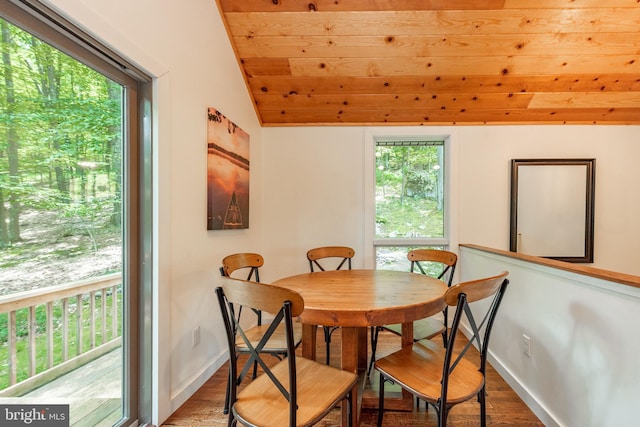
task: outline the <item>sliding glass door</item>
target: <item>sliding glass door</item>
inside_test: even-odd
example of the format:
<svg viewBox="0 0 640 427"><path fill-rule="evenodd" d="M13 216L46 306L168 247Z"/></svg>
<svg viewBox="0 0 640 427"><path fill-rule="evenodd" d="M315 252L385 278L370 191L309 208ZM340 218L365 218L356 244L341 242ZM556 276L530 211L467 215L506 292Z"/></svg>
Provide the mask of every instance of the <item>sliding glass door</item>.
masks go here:
<svg viewBox="0 0 640 427"><path fill-rule="evenodd" d="M140 127L140 110L148 107L146 79L115 63L99 47L77 42L77 32L72 32L43 7L24 7L32 2L2 0L0 19L1 34L0 133L0 341L0 408L0 425L32 413L62 425L89 426L127 424L144 417L148 397L137 391L148 390L148 367L141 363L149 333L140 327L139 316L144 311L150 273L140 269L140 259L149 245L150 234L138 226L149 205L141 188L146 175L143 160L148 154L148 129Z"/></svg>

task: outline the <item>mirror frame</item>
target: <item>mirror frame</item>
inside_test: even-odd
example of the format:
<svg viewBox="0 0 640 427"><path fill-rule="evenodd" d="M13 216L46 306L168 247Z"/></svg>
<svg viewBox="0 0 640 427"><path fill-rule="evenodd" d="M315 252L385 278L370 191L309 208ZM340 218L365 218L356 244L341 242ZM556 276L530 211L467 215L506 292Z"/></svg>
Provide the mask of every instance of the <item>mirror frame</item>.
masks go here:
<svg viewBox="0 0 640 427"><path fill-rule="evenodd" d="M585 180L586 190L584 197L585 220L584 247L584 253L580 256L556 254L552 256L533 254L528 254L573 263L592 263L594 252L594 224L595 190L595 159L511 159L511 194L510 205L511 209L510 218L510 251L518 253L518 211L519 199L522 195L518 180L519 176L519 168L525 167L546 166L575 166L577 165L586 166Z"/></svg>

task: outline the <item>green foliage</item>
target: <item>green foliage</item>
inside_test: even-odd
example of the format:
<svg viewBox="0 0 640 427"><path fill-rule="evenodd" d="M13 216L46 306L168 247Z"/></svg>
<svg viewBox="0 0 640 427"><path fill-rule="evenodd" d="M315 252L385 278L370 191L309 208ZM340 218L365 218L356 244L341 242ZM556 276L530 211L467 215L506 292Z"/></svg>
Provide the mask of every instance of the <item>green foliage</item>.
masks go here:
<svg viewBox="0 0 640 427"><path fill-rule="evenodd" d="M376 248L376 267L379 269L399 271L410 271L410 262L407 257L408 252L413 249L417 249L417 247L411 246L402 246L398 247L388 246L381 246ZM426 274L432 277L437 277L444 269L441 263L431 263L427 262L422 264ZM446 248L439 246L419 246L423 249L438 249L442 250Z"/></svg>
<svg viewBox="0 0 640 427"><path fill-rule="evenodd" d="M414 198L407 198L402 204L398 198L383 202L378 202L376 214L377 236L383 237L396 238L439 237L443 237L444 212L436 208L436 204L433 200Z"/></svg>
<svg viewBox="0 0 640 427"><path fill-rule="evenodd" d="M442 196L439 188L442 184L442 171L440 163L442 156L442 146L377 146L376 154L376 238L425 237L442 237L444 232L444 213L442 207Z"/></svg>
<svg viewBox="0 0 640 427"><path fill-rule="evenodd" d="M11 195L24 209L47 210L60 210L75 221L82 220L85 225L76 229L82 233L99 226L95 220L107 221L115 216L114 209L119 209L117 189L120 179L123 88L101 74L0 18L4 36L0 47L3 53L0 69L0 78L6 84L0 85L0 191L7 209ZM99 214L94 215L88 211L96 207L99 203ZM9 148L17 144L16 156ZM62 205L73 205L68 210Z"/></svg>

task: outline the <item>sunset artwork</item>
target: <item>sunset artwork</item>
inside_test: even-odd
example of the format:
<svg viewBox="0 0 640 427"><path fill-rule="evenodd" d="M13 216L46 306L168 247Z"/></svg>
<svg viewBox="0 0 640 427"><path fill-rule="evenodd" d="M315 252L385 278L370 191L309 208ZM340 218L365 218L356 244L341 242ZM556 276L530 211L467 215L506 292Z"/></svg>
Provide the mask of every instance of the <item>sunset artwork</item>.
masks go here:
<svg viewBox="0 0 640 427"><path fill-rule="evenodd" d="M207 175L207 230L244 229L249 227L249 174L250 170L249 155L249 135L214 108L208 108L207 142L208 146Z"/></svg>

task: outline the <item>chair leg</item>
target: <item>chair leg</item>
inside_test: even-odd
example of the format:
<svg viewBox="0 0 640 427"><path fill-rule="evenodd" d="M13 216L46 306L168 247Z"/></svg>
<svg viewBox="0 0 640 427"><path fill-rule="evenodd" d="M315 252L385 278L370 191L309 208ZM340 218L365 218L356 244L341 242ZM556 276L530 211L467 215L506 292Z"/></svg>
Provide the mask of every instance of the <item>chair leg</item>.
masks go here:
<svg viewBox="0 0 640 427"><path fill-rule="evenodd" d="M353 427L352 414L353 409L353 405L352 403L353 401L351 392L349 392L347 396L347 403L348 423L348 427Z"/></svg>
<svg viewBox="0 0 640 427"><path fill-rule="evenodd" d="M384 382L385 382L384 378L382 374L380 374L379 379L380 383L379 384L379 395L378 414L377 427L382 427L382 423L384 410Z"/></svg>
<svg viewBox="0 0 640 427"><path fill-rule="evenodd" d="M444 406L441 401L437 407L436 405L436 410L438 418L438 426L441 427L446 427L448 413L448 409L445 402Z"/></svg>
<svg viewBox="0 0 640 427"><path fill-rule="evenodd" d="M329 327L325 326L323 328L325 338L326 348L326 364L329 365L330 363L330 354L331 334L331 330Z"/></svg>
<svg viewBox="0 0 640 427"><path fill-rule="evenodd" d="M379 330L377 326L373 326L372 328L371 326L371 358L367 371L367 377L369 377L375 361L375 358L377 346L377 342Z"/></svg>
<svg viewBox="0 0 640 427"><path fill-rule="evenodd" d="M227 385L226 390L225 401L223 411L224 414L229 414L229 407L230 391L231 385L230 381L232 381L231 377L231 373L229 372L228 382Z"/></svg>
<svg viewBox="0 0 640 427"><path fill-rule="evenodd" d="M480 391L478 397L478 398L480 405L480 414L481 420L480 418L481 427L486 427L486 400L485 387L483 387Z"/></svg>

